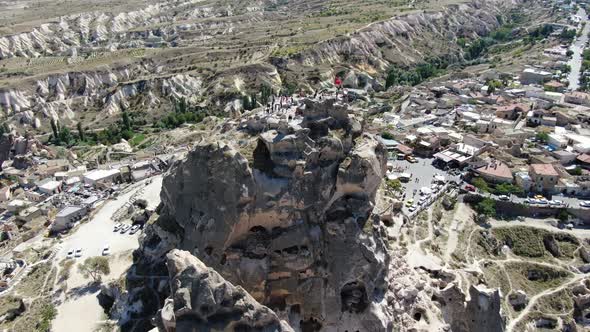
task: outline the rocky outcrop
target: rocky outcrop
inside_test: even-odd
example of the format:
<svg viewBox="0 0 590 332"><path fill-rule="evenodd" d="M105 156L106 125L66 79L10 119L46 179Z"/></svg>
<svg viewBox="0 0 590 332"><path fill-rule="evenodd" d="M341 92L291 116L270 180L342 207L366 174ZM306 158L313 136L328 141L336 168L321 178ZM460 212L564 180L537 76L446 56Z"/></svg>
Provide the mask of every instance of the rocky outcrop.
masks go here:
<svg viewBox="0 0 590 332"><path fill-rule="evenodd" d="M214 270L206 266L198 259L186 251L174 250L167 255L167 264L170 276L171 296L166 299L163 307L156 316L155 321L159 331L165 332L202 331L216 330L231 331L254 331L283 332L293 331L286 322L281 321L277 314L268 308L260 304L241 287L237 287L225 280Z"/></svg>
<svg viewBox="0 0 590 332"><path fill-rule="evenodd" d="M508 295L508 303L513 307L515 311L519 311L525 308L528 303L528 298L527 294L523 291L521 290L517 290Z"/></svg>
<svg viewBox="0 0 590 332"><path fill-rule="evenodd" d="M146 274L151 270L161 271L166 252L173 247L187 250L234 285L240 285L258 301L285 317L295 330L315 331L343 328L366 331L389 331L392 321L382 299L387 289L386 280L389 258L381 238L372 231L379 218L372 213L375 194L386 171L386 149L373 135L361 134L361 125L344 106L331 102L316 106L310 101L303 104L298 111L301 116L299 124L282 122L277 128L260 133L252 155L244 155L230 145L221 142L198 144L184 162L178 163L164 180L160 218L149 227L136 254L136 270Z"/></svg>
<svg viewBox="0 0 590 332"><path fill-rule="evenodd" d="M456 283L451 283L436 296L437 301L441 304L441 309L445 322L450 324L452 331L457 332L479 331L484 332L497 332L504 331L505 327L505 319L502 315L501 310L501 295L499 290L492 290L488 289L483 286L471 286L469 290L469 301L466 301L466 297Z"/></svg>
<svg viewBox="0 0 590 332"><path fill-rule="evenodd" d="M395 17L381 22L377 22L349 35L328 40L302 52L299 56L293 57L287 66L301 65L313 67L327 63L351 63L374 69L378 71L386 70L392 63L399 64L413 64L425 61L429 58L438 56L446 58L452 62L459 60L462 56L458 45L447 42L441 43L440 40L451 40L463 37L470 38L477 38L486 35L499 25L498 17L502 16L508 8L515 6L520 2L508 2L500 0L488 1L477 0L473 2L446 6L439 11L431 12L422 11L415 13ZM345 77L344 83L351 87L365 86L370 80L362 80L356 79L348 73ZM412 47L416 44L421 47Z"/></svg>

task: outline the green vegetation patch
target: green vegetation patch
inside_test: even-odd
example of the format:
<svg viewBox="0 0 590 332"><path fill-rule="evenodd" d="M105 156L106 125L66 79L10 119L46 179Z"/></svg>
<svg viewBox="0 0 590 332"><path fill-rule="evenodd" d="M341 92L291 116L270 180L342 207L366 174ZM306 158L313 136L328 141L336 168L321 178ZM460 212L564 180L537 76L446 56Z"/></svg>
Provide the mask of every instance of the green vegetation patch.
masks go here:
<svg viewBox="0 0 590 332"><path fill-rule="evenodd" d="M516 226L512 227L501 227L492 229L493 234L500 242L509 246L516 255L524 257L529 257L534 258L549 255L549 253L545 246L544 239L552 236L560 251L561 257L573 258L577 249L580 245L579 240L573 235L562 232L552 232L542 229L524 226Z"/></svg>
<svg viewBox="0 0 590 332"><path fill-rule="evenodd" d="M556 268L545 265L527 262L509 262L505 264L505 269L509 276L512 284L512 289L520 289L531 295L539 293L547 289L553 288L558 286L572 276L571 272L564 270L560 268Z"/></svg>
<svg viewBox="0 0 590 332"><path fill-rule="evenodd" d="M21 298L9 295L7 296L0 297L0 316L5 317L4 320L11 321L15 319L20 313L24 311L24 305Z"/></svg>
<svg viewBox="0 0 590 332"><path fill-rule="evenodd" d="M546 296L541 297L537 302L534 309L541 312L548 314L555 314L557 315L572 311L574 308L573 295L570 289L567 288Z"/></svg>
<svg viewBox="0 0 590 332"><path fill-rule="evenodd" d="M6 320L0 324L0 329L4 330L13 331L47 332L51 331L51 323L57 314L55 307L51 302L49 297L41 297L35 300L26 308L27 309L11 321Z"/></svg>

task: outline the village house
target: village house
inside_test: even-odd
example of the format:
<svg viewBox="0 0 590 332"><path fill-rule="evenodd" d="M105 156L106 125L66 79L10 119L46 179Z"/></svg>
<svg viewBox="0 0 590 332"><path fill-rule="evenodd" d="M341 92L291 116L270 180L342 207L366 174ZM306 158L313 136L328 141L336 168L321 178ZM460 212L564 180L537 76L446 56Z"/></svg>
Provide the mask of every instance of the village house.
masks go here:
<svg viewBox="0 0 590 332"><path fill-rule="evenodd" d="M513 183L513 177L511 169L504 162L497 160L492 160L484 165L473 169L473 172L478 175L485 180L492 183Z"/></svg>
<svg viewBox="0 0 590 332"><path fill-rule="evenodd" d="M114 183L120 181L121 177L121 172L117 169L113 169L105 170L99 169L88 172L83 175L84 183L95 187L100 186L105 186L110 187Z"/></svg>
<svg viewBox="0 0 590 332"><path fill-rule="evenodd" d="M495 108L495 113L496 117L503 119L510 120L516 120L520 115L522 113L526 111L531 108L524 104L515 103L517 104L514 104L499 106Z"/></svg>
<svg viewBox="0 0 590 332"><path fill-rule="evenodd" d="M47 179L38 184L38 190L42 193L49 195L53 195L58 193L62 191L61 190L62 182L49 179Z"/></svg>
<svg viewBox="0 0 590 332"><path fill-rule="evenodd" d="M590 94L584 92L576 91L572 91L574 92L569 92L564 94L564 100L566 103L570 103L572 104L590 106Z"/></svg>
<svg viewBox="0 0 590 332"><path fill-rule="evenodd" d="M67 229L72 227L73 223L81 219L87 213L87 209L85 207L77 206L67 206L60 211L56 216L54 221L51 226L52 231L59 232Z"/></svg>
<svg viewBox="0 0 590 332"><path fill-rule="evenodd" d="M559 179L559 175L553 165L549 164L530 164L529 174L533 183L533 190L540 193L549 194L553 193L557 184Z"/></svg>
<svg viewBox="0 0 590 332"><path fill-rule="evenodd" d="M541 70L534 68L526 68L521 74L519 79L521 83L525 85L534 84L541 84L551 79L553 73L546 71Z"/></svg>

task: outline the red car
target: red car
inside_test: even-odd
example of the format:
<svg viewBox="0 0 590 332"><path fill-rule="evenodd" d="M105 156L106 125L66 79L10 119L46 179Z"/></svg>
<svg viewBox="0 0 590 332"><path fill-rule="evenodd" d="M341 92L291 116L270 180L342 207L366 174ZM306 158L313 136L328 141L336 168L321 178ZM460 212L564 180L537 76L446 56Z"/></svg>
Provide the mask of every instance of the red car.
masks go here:
<svg viewBox="0 0 590 332"><path fill-rule="evenodd" d="M477 191L476 190L476 188L472 185L467 184L466 186L465 184L465 190L473 192Z"/></svg>

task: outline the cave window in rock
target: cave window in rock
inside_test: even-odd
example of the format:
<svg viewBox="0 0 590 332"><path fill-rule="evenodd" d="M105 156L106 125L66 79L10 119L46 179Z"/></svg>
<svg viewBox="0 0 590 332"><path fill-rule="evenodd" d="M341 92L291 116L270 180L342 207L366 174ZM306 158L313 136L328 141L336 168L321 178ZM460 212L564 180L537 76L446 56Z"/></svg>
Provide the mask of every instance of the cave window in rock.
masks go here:
<svg viewBox="0 0 590 332"><path fill-rule="evenodd" d="M319 322L319 321L314 318L311 318L307 320L301 320L300 322L300 326L301 332L318 332L321 330L322 326Z"/></svg>
<svg viewBox="0 0 590 332"><path fill-rule="evenodd" d="M355 281L346 284L342 287L340 292L341 298L341 309L343 312L347 311L351 313L361 313L366 309L368 305L368 301L366 289L364 285L361 282Z"/></svg>
<svg viewBox="0 0 590 332"><path fill-rule="evenodd" d="M271 159L270 152L264 143L259 139L257 145L253 152L253 163L252 167L271 177L275 177L275 174L273 170L273 163Z"/></svg>

